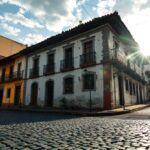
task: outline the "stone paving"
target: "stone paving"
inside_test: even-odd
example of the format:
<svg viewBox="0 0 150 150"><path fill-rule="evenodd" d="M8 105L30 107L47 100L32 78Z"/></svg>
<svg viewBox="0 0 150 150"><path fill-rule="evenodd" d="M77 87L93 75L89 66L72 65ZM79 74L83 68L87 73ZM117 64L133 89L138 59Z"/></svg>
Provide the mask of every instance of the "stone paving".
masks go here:
<svg viewBox="0 0 150 150"><path fill-rule="evenodd" d="M49 149L52 150L115 150L119 149L121 150L125 149L130 150L146 150L144 149L150 150L150 121L146 120L126 120L106 118L92 117L81 117L83 118L78 118L59 120L28 123L24 123L5 125L0 125L0 149L5 150L23 150L21 149L28 150L32 149L35 150Z"/></svg>

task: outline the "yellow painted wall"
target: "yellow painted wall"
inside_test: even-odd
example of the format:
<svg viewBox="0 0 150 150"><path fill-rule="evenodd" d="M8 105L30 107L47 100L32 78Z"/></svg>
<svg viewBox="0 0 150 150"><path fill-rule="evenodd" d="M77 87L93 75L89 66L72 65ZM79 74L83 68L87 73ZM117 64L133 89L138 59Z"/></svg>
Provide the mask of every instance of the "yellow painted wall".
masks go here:
<svg viewBox="0 0 150 150"><path fill-rule="evenodd" d="M24 93L24 80L18 80L20 81L11 82L6 84L5 82L4 87L4 91L3 95L2 106L13 106L14 104L15 98L14 100L15 96L15 86L17 85L21 85L21 99L20 103L23 104L23 99L24 95L23 91ZM10 96L11 97L7 98L7 91L9 87L11 90Z"/></svg>
<svg viewBox="0 0 150 150"><path fill-rule="evenodd" d="M23 105L24 93L24 80L13 80L15 81L1 83L0 86L0 88L3 88L3 93L2 106L13 106L14 104L15 90L15 86L17 85L21 85L21 102ZM25 56L21 56L19 57L18 57L14 60L10 62L7 62L7 64L0 65L0 73L2 73L2 69L5 68L6 70L5 75L9 75L10 70L10 66L14 65L12 66L14 66L14 70L13 70L14 72L17 71L17 67L18 63L22 62L20 63L22 63L22 67L20 67L25 69ZM9 87L11 90L10 96L11 97L7 98L7 91ZM23 71L25 71L24 69ZM22 69L21 70L22 72Z"/></svg>
<svg viewBox="0 0 150 150"><path fill-rule="evenodd" d="M26 48L26 45L24 45L15 41L12 40L4 37L2 36L0 36L0 55L1 55L6 57L16 53L25 48Z"/></svg>

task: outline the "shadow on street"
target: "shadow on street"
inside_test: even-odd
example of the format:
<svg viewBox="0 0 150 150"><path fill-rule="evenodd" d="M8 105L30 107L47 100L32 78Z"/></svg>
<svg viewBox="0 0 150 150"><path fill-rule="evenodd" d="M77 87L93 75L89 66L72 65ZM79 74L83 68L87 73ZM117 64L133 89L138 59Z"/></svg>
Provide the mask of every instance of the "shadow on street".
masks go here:
<svg viewBox="0 0 150 150"><path fill-rule="evenodd" d="M67 119L77 118L80 116L71 115L57 114L53 113L37 112L31 112L15 111L0 111L0 125L16 124L21 123L39 122L46 121L52 121L56 120Z"/></svg>

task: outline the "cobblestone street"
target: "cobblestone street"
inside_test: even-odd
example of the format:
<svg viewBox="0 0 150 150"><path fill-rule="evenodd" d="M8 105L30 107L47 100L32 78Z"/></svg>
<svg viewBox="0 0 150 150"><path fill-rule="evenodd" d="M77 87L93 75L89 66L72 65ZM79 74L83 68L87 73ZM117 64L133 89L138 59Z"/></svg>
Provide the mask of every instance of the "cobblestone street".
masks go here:
<svg viewBox="0 0 150 150"><path fill-rule="evenodd" d="M8 123L1 122L0 129L0 149L4 150L13 149L19 149L17 150L23 149L27 150L32 149L40 149L38 150L45 149L60 149L65 150L63 149L70 150L68 149L79 150L81 149L86 150L100 150L107 149L105 150L125 149L132 150L137 149L142 150L146 149L150 149L150 120L134 120L122 119L94 117L83 117L79 118L71 116L56 116L57 119L52 119L55 115L52 118L51 116L48 122L48 116L46 121L41 120L41 121L32 119L36 122L31 122L31 120L26 123L21 123L19 122L15 124L12 122ZM40 114L40 113L35 115L39 116L44 115L44 113ZM0 120L3 120L2 115L0 115ZM5 113L4 118L5 116L8 113ZM24 116L27 113L23 113Z"/></svg>

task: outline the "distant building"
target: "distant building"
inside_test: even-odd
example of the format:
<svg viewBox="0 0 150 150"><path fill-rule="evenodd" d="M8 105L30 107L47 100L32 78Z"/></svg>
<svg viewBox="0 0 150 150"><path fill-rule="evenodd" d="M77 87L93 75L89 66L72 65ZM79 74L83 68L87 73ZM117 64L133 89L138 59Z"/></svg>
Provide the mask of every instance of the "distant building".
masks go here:
<svg viewBox="0 0 150 150"><path fill-rule="evenodd" d="M0 61L0 75L1 73L0 80L0 105L4 107L17 106L23 105L24 95L24 86L25 72L26 60L25 56L19 53L16 53L18 54L12 55L1 60Z"/></svg>
<svg viewBox="0 0 150 150"><path fill-rule="evenodd" d="M27 46L22 44L6 38L2 36L0 36L0 55L3 55L1 56L0 57L0 98L0 106L7 107L13 106L17 106L21 104L23 104L24 90L24 82L25 72L26 60L25 55L22 55L21 50L27 48L25 47Z"/></svg>
<svg viewBox="0 0 150 150"><path fill-rule="evenodd" d="M4 57L6 57L14 54L22 50L27 47L26 45L22 44L11 39L9 39L5 37L0 35L0 59Z"/></svg>

